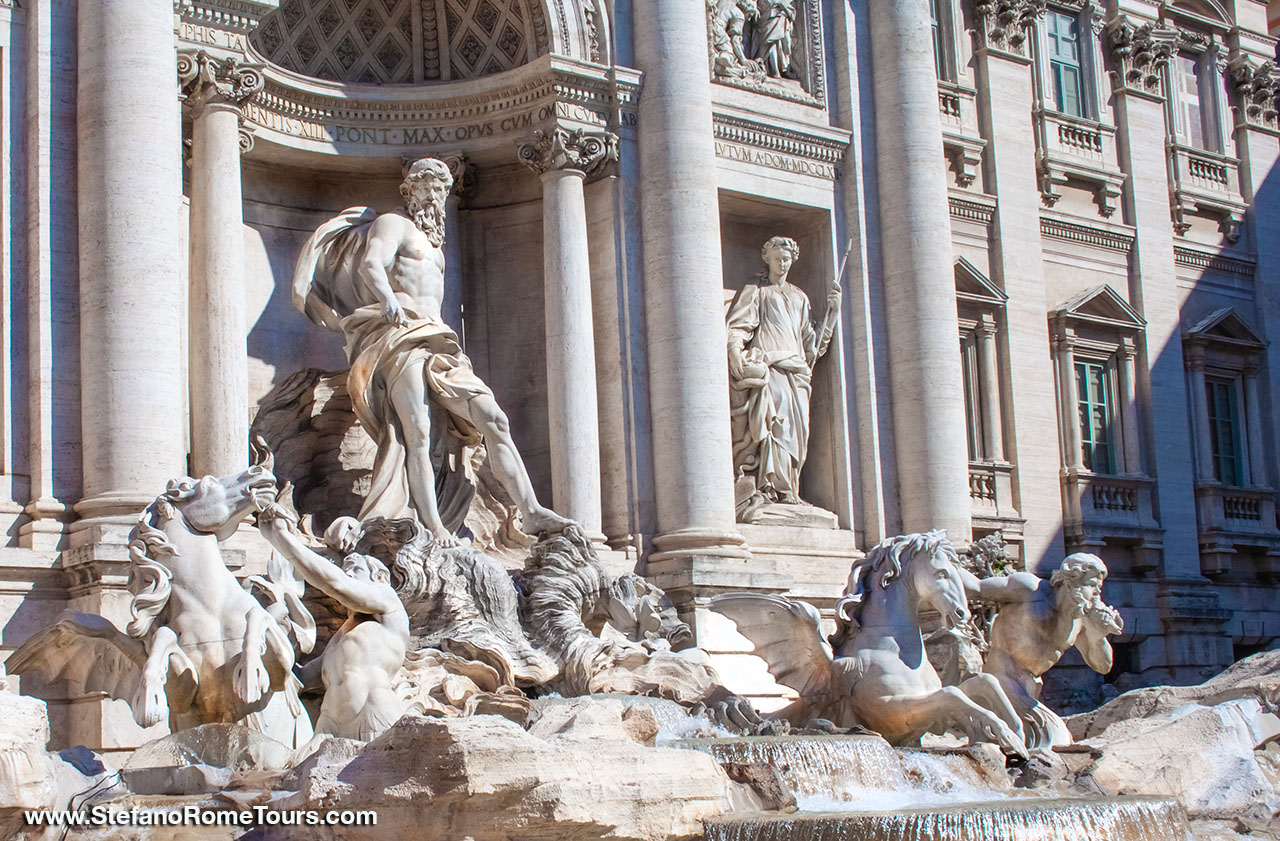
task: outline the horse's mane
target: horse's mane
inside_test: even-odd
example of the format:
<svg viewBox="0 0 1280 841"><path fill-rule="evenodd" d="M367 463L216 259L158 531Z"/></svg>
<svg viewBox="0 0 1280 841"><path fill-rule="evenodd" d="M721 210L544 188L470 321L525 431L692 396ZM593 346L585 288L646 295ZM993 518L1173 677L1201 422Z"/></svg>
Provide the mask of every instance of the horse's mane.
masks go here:
<svg viewBox="0 0 1280 841"><path fill-rule="evenodd" d="M832 647L839 647L857 633L861 625L860 617L875 585L884 590L902 575L905 556L931 555L940 550L954 552L944 530L932 530L928 532L891 537L882 541L852 567L845 590L835 606L836 631L828 638Z"/></svg>
<svg viewBox="0 0 1280 841"><path fill-rule="evenodd" d="M170 482L166 490L145 509L130 534L129 555L132 563L128 588L133 595L130 607L132 618L126 628L128 634L135 638L143 638L151 632L168 603L172 590L172 571L162 562L177 555L178 551L160 527L177 515L176 504L193 498L196 490L196 480L185 477Z"/></svg>

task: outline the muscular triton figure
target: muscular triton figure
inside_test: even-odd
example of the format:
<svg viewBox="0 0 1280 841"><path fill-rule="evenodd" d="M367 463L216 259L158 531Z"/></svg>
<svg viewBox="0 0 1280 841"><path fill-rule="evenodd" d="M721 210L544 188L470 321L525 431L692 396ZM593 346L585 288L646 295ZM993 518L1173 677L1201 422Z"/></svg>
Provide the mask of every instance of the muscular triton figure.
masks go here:
<svg viewBox="0 0 1280 841"><path fill-rule="evenodd" d="M336 600L349 610L348 618L328 642L320 661L320 674L325 690L312 741L297 752L299 759L311 753L327 735L369 741L394 723L404 713L404 703L393 687L394 678L404 662L410 629L406 610L392 586L387 568L378 559L355 552L342 531L349 519L339 519L325 536L331 547L345 556L340 567L309 548L296 531L292 512L275 503L259 514L259 531L294 567L307 583Z"/></svg>
<svg viewBox="0 0 1280 841"><path fill-rule="evenodd" d="M480 380L441 313L444 285L444 212L453 179L445 162L429 158L413 162L400 189L407 209L379 215L370 208L351 208L322 225L305 244L294 277L294 304L319 325L344 333L351 367L347 385L357 417L378 445L371 485L358 519L416 517L446 546L458 543L453 533L465 514L466 496L437 497L437 469L459 473L462 448L485 442L491 468L524 516L524 530L534 534L559 531L569 522L539 503L511 435L507 419L487 385Z"/></svg>
<svg viewBox="0 0 1280 841"><path fill-rule="evenodd" d="M1035 749L1070 744L1072 740L1063 720L1039 701L1043 676L1074 644L1087 664L1098 673L1109 673L1113 662L1113 652L1107 636L1123 631L1123 621L1116 611L1101 601L1101 591L1108 569L1097 555L1078 553L1068 556L1047 581L1027 572L981 579L962 571L968 597L994 605L998 611L991 628L989 649L983 671L997 677L1023 722L1028 748Z"/></svg>

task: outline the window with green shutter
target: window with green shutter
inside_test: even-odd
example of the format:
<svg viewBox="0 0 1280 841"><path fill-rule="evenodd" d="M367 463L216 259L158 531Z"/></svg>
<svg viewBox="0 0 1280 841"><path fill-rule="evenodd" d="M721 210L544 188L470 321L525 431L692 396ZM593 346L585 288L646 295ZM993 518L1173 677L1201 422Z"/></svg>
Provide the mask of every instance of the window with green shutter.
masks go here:
<svg viewBox="0 0 1280 841"><path fill-rule="evenodd" d="M1083 466L1093 472L1103 474L1114 474L1114 457L1111 434L1113 411L1108 367L1102 363L1076 360L1075 365Z"/></svg>
<svg viewBox="0 0 1280 841"><path fill-rule="evenodd" d="M1077 117L1087 117L1084 98L1082 57L1080 35L1080 26L1078 18L1058 11L1050 10L1046 13L1046 33L1054 108L1061 113Z"/></svg>
<svg viewBox="0 0 1280 841"><path fill-rule="evenodd" d="M1214 478L1226 485L1238 486L1243 484L1243 468L1241 456L1239 411L1235 382L1227 379L1206 378L1206 393Z"/></svg>

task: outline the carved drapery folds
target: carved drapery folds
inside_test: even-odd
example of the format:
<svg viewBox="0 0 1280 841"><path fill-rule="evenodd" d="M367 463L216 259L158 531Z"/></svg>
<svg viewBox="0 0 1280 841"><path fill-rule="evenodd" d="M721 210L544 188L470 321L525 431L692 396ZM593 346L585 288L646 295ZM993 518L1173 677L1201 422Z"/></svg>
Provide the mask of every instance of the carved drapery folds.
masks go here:
<svg viewBox="0 0 1280 841"><path fill-rule="evenodd" d="M518 159L541 176L552 170L577 170L589 176L597 174L609 163L618 160L618 137L610 132L592 132L580 129L568 129L557 127L550 131L536 131L532 141L519 145Z"/></svg>
<svg viewBox="0 0 1280 841"><path fill-rule="evenodd" d="M1163 94L1161 70L1166 66L1177 49L1179 34L1176 29L1160 27L1150 22L1135 26L1128 18L1120 16L1107 25L1107 39L1116 61L1117 68L1113 75L1116 90L1141 93L1159 96Z"/></svg>
<svg viewBox="0 0 1280 841"><path fill-rule="evenodd" d="M242 63L234 57L220 58L201 51L180 51L178 55L177 68L182 97L195 115L208 106L218 104L239 108L263 89L264 79L259 66Z"/></svg>
<svg viewBox="0 0 1280 841"><path fill-rule="evenodd" d="M1274 61L1255 62L1242 56L1231 61L1229 68L1230 76L1239 99L1239 114L1246 124L1273 129L1280 128L1277 106L1277 93L1280 86L1280 71Z"/></svg>
<svg viewBox="0 0 1280 841"><path fill-rule="evenodd" d="M1046 6L1045 0L975 0L974 9L980 47L1021 55L1026 55L1028 34L1032 25L1044 13Z"/></svg>

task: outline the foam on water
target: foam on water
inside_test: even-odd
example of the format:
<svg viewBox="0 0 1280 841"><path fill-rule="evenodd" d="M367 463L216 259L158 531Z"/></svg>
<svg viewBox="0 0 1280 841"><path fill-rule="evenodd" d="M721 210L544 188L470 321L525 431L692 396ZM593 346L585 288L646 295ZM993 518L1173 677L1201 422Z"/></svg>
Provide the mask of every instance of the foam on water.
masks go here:
<svg viewBox="0 0 1280 841"><path fill-rule="evenodd" d="M1074 800L1027 799L997 803L852 813L775 815L735 818L727 816L706 821L705 841L939 841L1191 841L1190 831L1182 808L1176 801L1153 798L1095 798Z"/></svg>

